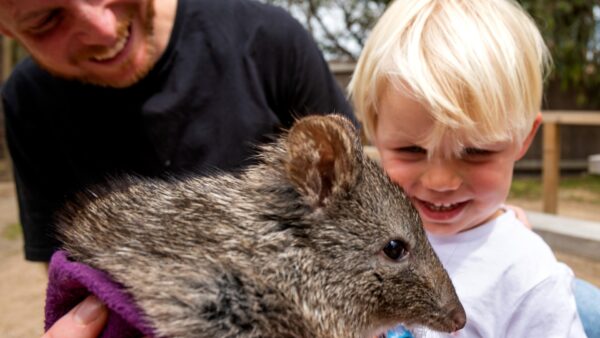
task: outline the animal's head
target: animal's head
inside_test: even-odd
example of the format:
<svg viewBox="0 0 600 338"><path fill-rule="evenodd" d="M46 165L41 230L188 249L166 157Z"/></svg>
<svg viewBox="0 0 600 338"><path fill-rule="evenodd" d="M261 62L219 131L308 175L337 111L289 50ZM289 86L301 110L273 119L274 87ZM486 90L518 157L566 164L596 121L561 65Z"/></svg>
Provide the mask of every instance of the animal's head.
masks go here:
<svg viewBox="0 0 600 338"><path fill-rule="evenodd" d="M284 171L296 194L296 204L289 207L295 210L304 210L301 217L282 226L293 233L312 254L306 261L311 276L306 278L306 283L313 284L314 294L302 296L322 310L313 315L320 322L338 326L332 331L343 333L349 327L358 328L358 336L367 337L375 335L399 323L410 325L424 325L439 331L453 332L465 325L465 314L448 276L428 242L418 214L400 188L390 180L375 162L364 156L360 141L352 124L341 116L312 116L300 120L293 126L285 139ZM339 318L324 318L335 315ZM333 313L326 309L335 309Z"/></svg>

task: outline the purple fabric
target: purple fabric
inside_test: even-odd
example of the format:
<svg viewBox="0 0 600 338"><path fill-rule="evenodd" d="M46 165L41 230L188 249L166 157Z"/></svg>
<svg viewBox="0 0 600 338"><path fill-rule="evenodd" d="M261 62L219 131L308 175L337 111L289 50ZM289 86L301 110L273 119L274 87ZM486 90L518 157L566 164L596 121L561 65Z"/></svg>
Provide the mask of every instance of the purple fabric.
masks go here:
<svg viewBox="0 0 600 338"><path fill-rule="evenodd" d="M100 337L105 338L123 338L149 336L154 336L153 331L143 317L143 312L137 307L132 299L119 284L111 280L106 273L94 269L87 265L78 262L70 261L64 251L58 251L52 257L49 269L49 280L46 297L45 316L45 331L53 324L91 293L95 294L109 309L109 315L107 324Z"/></svg>

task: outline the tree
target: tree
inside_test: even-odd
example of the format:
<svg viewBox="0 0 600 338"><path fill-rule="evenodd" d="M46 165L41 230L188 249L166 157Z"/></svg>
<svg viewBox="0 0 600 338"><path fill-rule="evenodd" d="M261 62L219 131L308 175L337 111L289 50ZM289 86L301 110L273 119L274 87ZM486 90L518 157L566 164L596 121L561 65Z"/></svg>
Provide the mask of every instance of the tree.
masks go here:
<svg viewBox="0 0 600 338"><path fill-rule="evenodd" d="M554 68L550 76L548 84L548 92L555 94L562 98L563 103L554 102L555 108L565 108L569 106L594 109L600 109L600 96L598 92L600 85L600 0L520 0L523 7L530 13L537 23L552 54L554 62ZM546 103L552 107L552 102Z"/></svg>
<svg viewBox="0 0 600 338"><path fill-rule="evenodd" d="M287 9L294 16L311 32L329 60L355 62L358 57L372 26L381 15L391 0L262 0L265 2L281 6Z"/></svg>
<svg viewBox="0 0 600 338"><path fill-rule="evenodd" d="M548 79L547 99L545 103L547 108L577 108L600 109L600 96L598 92L600 85L600 0L517 0L527 10L537 23L551 52L554 62L554 68ZM278 5L289 10L313 35L329 61L338 61L355 62L371 29L391 0L261 0L265 2Z"/></svg>

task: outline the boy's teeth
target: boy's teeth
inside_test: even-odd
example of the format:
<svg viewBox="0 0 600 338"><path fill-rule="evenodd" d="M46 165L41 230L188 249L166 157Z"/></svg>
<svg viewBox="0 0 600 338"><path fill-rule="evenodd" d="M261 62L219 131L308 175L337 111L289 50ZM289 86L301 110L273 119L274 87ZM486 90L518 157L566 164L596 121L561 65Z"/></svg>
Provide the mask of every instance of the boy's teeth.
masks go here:
<svg viewBox="0 0 600 338"><path fill-rule="evenodd" d="M432 203L427 203L428 207L432 210L437 211L446 211L450 210L454 208L458 205L458 203L452 204L448 204L442 203L438 204Z"/></svg>
<svg viewBox="0 0 600 338"><path fill-rule="evenodd" d="M120 52L122 51L128 39L129 35L129 30L126 30L125 33L117 42L112 48L107 50L102 54L93 56L93 59L97 61L104 61L110 59L114 57Z"/></svg>

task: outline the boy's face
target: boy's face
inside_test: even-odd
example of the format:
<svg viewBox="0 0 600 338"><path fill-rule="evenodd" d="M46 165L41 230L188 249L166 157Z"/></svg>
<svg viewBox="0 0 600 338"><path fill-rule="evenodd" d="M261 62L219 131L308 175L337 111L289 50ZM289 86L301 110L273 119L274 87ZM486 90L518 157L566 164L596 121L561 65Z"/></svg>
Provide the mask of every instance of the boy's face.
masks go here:
<svg viewBox="0 0 600 338"><path fill-rule="evenodd" d="M95 84L117 87L126 87L136 82L147 73L157 60L165 42L157 41L157 34L154 30L154 0L0 0L0 32L18 39L40 65L57 76Z"/></svg>
<svg viewBox="0 0 600 338"><path fill-rule="evenodd" d="M475 227L500 214L499 206L505 201L509 191L514 164L526 151L535 133L536 125L528 139L521 144L506 142L477 147L466 144L460 156L444 156L442 146L453 143L444 139L430 158L427 154L433 149L425 149L424 140L433 129L434 122L428 110L416 101L393 90L388 90L381 98L380 106L374 138L374 142L380 153L383 167L390 177L403 188L410 197L421 215L426 230L434 234L450 235Z"/></svg>

